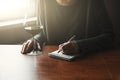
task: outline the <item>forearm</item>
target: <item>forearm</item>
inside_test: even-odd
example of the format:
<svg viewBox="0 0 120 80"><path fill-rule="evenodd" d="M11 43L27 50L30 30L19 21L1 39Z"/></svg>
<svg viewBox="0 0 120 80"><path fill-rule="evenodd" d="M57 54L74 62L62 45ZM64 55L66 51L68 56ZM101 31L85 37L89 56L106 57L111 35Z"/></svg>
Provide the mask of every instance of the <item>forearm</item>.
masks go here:
<svg viewBox="0 0 120 80"><path fill-rule="evenodd" d="M38 43L42 46L46 41L45 35L41 32L41 33L35 35L34 38Z"/></svg>
<svg viewBox="0 0 120 80"><path fill-rule="evenodd" d="M81 40L77 40L77 42L80 52L86 53L90 52L89 53L93 52L100 51L111 48L112 47L113 39L113 34L101 34L101 35L91 38Z"/></svg>

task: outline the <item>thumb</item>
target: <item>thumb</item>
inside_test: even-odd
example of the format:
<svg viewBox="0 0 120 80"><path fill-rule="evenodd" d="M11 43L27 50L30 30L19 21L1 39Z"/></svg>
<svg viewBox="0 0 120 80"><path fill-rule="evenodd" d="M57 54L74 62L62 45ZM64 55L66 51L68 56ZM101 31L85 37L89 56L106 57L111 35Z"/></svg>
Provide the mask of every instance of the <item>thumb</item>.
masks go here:
<svg viewBox="0 0 120 80"><path fill-rule="evenodd" d="M37 43L37 47L40 52L42 49L39 43Z"/></svg>

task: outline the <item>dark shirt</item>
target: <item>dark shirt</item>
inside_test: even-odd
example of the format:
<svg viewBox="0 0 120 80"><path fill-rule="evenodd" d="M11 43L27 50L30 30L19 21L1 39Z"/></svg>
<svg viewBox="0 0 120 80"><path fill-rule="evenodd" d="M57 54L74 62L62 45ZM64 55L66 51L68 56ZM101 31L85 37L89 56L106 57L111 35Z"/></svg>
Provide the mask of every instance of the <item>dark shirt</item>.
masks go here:
<svg viewBox="0 0 120 80"><path fill-rule="evenodd" d="M46 23L48 24L45 24L45 30L44 30L46 34L46 40L48 44L60 44L66 42L72 35L76 35L75 41L76 40L79 46L80 50L80 51L85 52L90 52L102 50L109 48L112 44L113 37L112 28L111 22L110 22L107 14L105 8L103 1L104 0L77 0L79 1L75 4L70 6L61 6L54 0L45 0L46 4L46 16L45 18L47 22ZM43 35L41 32L39 35L35 36L35 39L39 41L40 43L44 42Z"/></svg>

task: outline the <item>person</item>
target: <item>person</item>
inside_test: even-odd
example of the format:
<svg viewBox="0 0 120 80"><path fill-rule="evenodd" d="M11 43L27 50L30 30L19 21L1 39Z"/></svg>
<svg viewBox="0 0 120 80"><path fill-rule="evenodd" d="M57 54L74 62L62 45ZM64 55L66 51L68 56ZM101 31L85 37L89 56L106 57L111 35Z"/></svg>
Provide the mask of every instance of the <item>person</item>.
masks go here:
<svg viewBox="0 0 120 80"><path fill-rule="evenodd" d="M50 44L55 45L55 44L59 45L58 51L62 51L66 54L71 54L78 53L82 55L85 54L94 52L108 49L112 48L112 43L114 39L114 35L112 29L112 25L107 14L104 4L104 1L102 0L45 0L46 6L45 11L46 9L45 13L47 17L44 18L45 23L46 23L44 27L43 32L41 32L35 36L34 37L34 38L36 42L36 47L40 50L43 48L39 47L38 42L41 46L44 41L46 44ZM33 39L29 39L31 40L28 40L24 43L22 48L21 53L24 54L31 52L33 48ZM73 35L75 35L75 36L74 40L70 41L66 41Z"/></svg>

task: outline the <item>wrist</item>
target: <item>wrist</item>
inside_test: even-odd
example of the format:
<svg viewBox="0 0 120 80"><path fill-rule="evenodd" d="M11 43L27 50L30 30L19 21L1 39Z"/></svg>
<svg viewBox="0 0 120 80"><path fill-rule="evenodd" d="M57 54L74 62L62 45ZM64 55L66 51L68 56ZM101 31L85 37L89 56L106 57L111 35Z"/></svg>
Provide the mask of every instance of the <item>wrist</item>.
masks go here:
<svg viewBox="0 0 120 80"><path fill-rule="evenodd" d="M77 41L73 40L75 41L71 41L72 45L74 48L76 53L79 53L79 47L77 43Z"/></svg>

